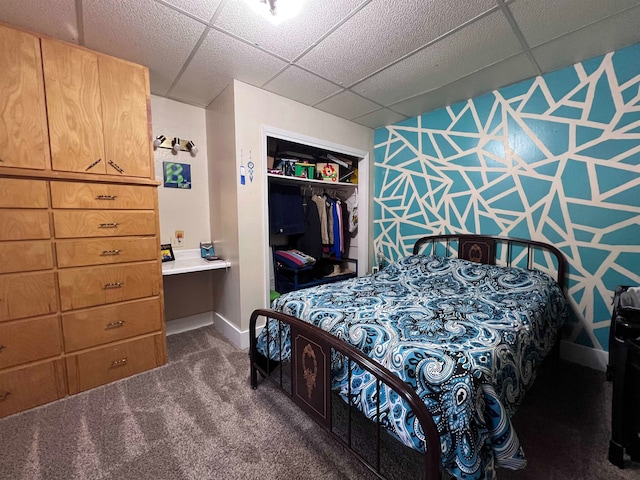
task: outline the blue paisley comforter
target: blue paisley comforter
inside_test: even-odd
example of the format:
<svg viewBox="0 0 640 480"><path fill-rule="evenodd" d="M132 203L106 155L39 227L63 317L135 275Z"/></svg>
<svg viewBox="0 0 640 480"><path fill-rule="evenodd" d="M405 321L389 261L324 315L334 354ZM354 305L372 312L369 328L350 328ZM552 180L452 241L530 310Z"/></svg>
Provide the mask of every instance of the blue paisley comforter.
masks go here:
<svg viewBox="0 0 640 480"><path fill-rule="evenodd" d="M567 315L565 299L559 285L544 272L478 264L459 259L420 255L415 255L400 260L373 275L288 293L275 300L272 308L311 323L357 347L411 385L423 400L431 413L440 435L442 463L445 469L457 478L472 479L493 479L497 465L513 469L525 468L526 460L510 419L534 380L538 365L550 350ZM424 451L422 432L404 402L391 392L382 391L381 395L382 425L409 447ZM351 402L370 418L376 417L375 379L362 370L352 374ZM336 370L332 386L348 401L346 368ZM270 321L270 357L279 358L279 348L277 322ZM264 354L266 350L266 328L258 338L258 348ZM290 355L288 343L283 342L283 357Z"/></svg>

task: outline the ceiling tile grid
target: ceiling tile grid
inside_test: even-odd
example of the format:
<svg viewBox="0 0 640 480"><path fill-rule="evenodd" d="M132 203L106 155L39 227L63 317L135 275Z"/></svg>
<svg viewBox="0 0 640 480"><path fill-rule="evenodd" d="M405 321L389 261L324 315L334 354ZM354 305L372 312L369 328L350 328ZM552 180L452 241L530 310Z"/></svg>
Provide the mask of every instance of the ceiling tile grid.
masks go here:
<svg viewBox="0 0 640 480"><path fill-rule="evenodd" d="M18 27L38 32L66 41L74 43L78 43L78 27L76 19L76 0L50 0L46 2L39 0L3 0L0 12L0 20Z"/></svg>
<svg viewBox="0 0 640 480"><path fill-rule="evenodd" d="M168 91L200 37L206 29L205 25L168 7L153 0L144 0L112 2L106 2L102 0L83 0L83 15L85 46L95 50L147 66L150 70L151 92L164 97Z"/></svg>
<svg viewBox="0 0 640 480"><path fill-rule="evenodd" d="M263 88L277 94L308 105L313 105L328 97L333 95L342 90L340 87L314 74L295 66L290 66L272 80L267 83Z"/></svg>
<svg viewBox="0 0 640 480"><path fill-rule="evenodd" d="M197 50L193 58L177 83L170 91L170 95L176 99L204 106L208 105L221 91L235 79L256 86L261 85L274 75L287 64L282 60L256 49L245 43L211 28L206 37Z"/></svg>
<svg viewBox="0 0 640 480"><path fill-rule="evenodd" d="M0 21L74 43L150 67L151 93L199 106L206 106L235 79L376 129L392 118L413 115L486 92L639 42L640 0L432 0L428 1L336 0L325 2L303 0L300 15L276 25L257 14L249 3L263 0L47 0L3 0Z"/></svg>
<svg viewBox="0 0 640 480"><path fill-rule="evenodd" d="M356 85L354 89L360 94L383 105L388 105L429 90L435 89L491 64L495 63L521 51L520 46L502 12L495 12L454 33L385 70Z"/></svg>
<svg viewBox="0 0 640 480"><path fill-rule="evenodd" d="M368 76L413 51L431 42L438 37L454 29L474 17L495 6L494 1L480 0L472 3L462 0L443 2L407 2L403 8L398 8L396 2L374 1L369 4L307 54L297 63L340 84L349 85Z"/></svg>

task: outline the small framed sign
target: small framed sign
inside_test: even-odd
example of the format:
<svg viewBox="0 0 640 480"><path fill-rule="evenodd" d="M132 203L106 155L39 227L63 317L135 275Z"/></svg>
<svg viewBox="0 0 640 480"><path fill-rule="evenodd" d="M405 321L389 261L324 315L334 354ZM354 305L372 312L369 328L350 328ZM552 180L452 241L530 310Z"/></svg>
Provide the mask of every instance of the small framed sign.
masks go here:
<svg viewBox="0 0 640 480"><path fill-rule="evenodd" d="M162 244L161 247L161 254L162 262L166 262L175 260L175 259L171 244Z"/></svg>
<svg viewBox="0 0 640 480"><path fill-rule="evenodd" d="M169 188L191 189L191 173L189 164L185 164L173 162L163 162L163 169L164 187Z"/></svg>

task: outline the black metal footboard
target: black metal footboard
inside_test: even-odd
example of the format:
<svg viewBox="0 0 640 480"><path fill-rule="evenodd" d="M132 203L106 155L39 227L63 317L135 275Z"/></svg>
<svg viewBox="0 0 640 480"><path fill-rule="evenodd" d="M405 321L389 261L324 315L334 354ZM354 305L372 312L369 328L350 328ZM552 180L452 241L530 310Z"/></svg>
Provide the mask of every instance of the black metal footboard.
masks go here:
<svg viewBox="0 0 640 480"><path fill-rule="evenodd" d="M252 313L250 321L250 341L251 385L254 390L258 385L258 372L269 379L365 465L380 478L385 478L381 466L382 436L387 434L382 431L380 412L380 392L383 385L397 393L411 409L421 427L425 441L424 466L422 478L428 480L440 479L440 441L435 424L427 408L413 389L407 384L388 370L352 346L316 327L293 316L266 309L258 309ZM373 428L375 432L373 461L359 453L354 447L352 423L357 412L349 405L346 415L346 428L338 434L333 423L333 397L331 387L332 356L336 353L345 361L348 378L348 397L351 398L351 373L353 364L369 372L376 380L377 413ZM280 321L277 340L279 356L278 360L273 360L270 351L265 357L257 351L257 337L256 324L259 317ZM282 358L283 323L289 325L290 358ZM271 343L267 337L267 346ZM268 328L266 335L271 335ZM287 368L282 367L286 361Z"/></svg>

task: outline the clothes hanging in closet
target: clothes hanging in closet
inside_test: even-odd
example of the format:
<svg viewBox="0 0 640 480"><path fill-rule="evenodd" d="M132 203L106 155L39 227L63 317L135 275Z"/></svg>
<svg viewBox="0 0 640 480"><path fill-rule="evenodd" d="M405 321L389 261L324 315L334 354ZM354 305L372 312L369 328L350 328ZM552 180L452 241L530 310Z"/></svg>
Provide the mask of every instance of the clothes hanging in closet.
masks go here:
<svg viewBox="0 0 640 480"><path fill-rule="evenodd" d="M311 197L304 197L303 208L305 214L304 219L304 232L298 239L296 243L296 247L310 256L318 260L322 257L322 247L321 224L319 212L316 204Z"/></svg>
<svg viewBox="0 0 640 480"><path fill-rule="evenodd" d="M272 183L269 188L269 220L272 233L289 235L302 233L305 231L304 214L302 203L301 187L294 185L287 185Z"/></svg>

